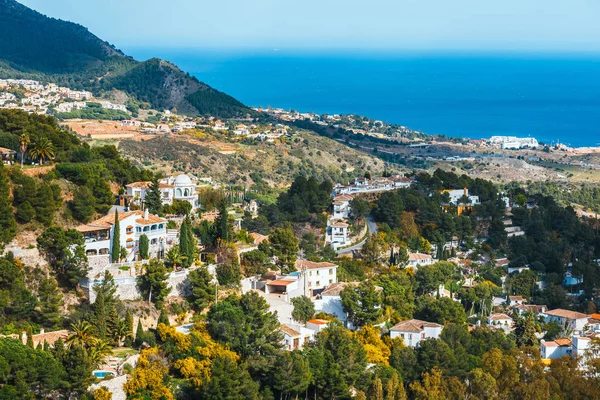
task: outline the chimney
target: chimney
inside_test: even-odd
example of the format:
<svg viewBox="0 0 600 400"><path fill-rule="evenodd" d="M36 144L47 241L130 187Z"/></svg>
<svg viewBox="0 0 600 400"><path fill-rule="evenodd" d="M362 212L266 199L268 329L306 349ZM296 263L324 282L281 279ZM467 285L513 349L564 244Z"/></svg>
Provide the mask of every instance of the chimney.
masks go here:
<svg viewBox="0 0 600 400"><path fill-rule="evenodd" d="M45 333L45 329L44 328L40 328L40 334L44 334Z"/></svg>
<svg viewBox="0 0 600 400"><path fill-rule="evenodd" d="M147 209L145 210L144 219L147 220L149 219L149 210Z"/></svg>
<svg viewBox="0 0 600 400"><path fill-rule="evenodd" d="M22 341L26 342L27 340L27 332L25 331L23 331L21 337Z"/></svg>

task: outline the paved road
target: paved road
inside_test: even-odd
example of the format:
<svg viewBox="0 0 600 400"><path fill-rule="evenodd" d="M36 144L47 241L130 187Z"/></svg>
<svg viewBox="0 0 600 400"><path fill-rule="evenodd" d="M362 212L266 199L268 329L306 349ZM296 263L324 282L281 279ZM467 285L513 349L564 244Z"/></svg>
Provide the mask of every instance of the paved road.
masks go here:
<svg viewBox="0 0 600 400"><path fill-rule="evenodd" d="M350 247L342 249L337 251L337 254L340 255L350 253L356 250L360 250L366 241L367 237L365 239L358 243ZM369 216L366 221L367 221L367 226L369 231L369 235L371 235L378 232L378 228L377 225L373 219Z"/></svg>

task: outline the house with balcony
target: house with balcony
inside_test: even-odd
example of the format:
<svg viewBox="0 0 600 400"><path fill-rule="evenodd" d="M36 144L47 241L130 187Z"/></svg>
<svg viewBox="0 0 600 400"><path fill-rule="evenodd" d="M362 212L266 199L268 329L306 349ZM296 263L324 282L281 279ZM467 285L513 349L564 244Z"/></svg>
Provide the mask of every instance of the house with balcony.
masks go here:
<svg viewBox="0 0 600 400"><path fill-rule="evenodd" d="M390 335L391 339L399 337L403 339L405 345L411 347L417 347L421 341L433 338L439 338L443 328L440 324L413 319L407 321L403 321L397 324L390 329Z"/></svg>
<svg viewBox="0 0 600 400"><path fill-rule="evenodd" d="M147 211L130 211L118 213L119 227L119 238L121 247L126 249L127 252L126 261L135 261L139 256L139 240L142 235L146 235L149 240L149 257L163 258L166 250L167 242L167 220L151 214ZM103 255L110 255L113 238L115 234L115 214L111 213L99 219L76 228L85 237L85 245L86 255L90 256Z"/></svg>
<svg viewBox="0 0 600 400"><path fill-rule="evenodd" d="M159 188L161 195L162 204L171 205L175 201L184 201L192 204L192 210L198 209L199 205L198 196L196 192L196 185L188 175L181 174L175 177L169 177L159 181ZM136 204L143 208L146 196L152 186L152 182L146 181L134 182L126 185L126 192L124 197L132 204Z"/></svg>
<svg viewBox="0 0 600 400"><path fill-rule="evenodd" d="M341 246L344 246L350 243L348 236L348 231L349 225L342 221L329 221L329 224L327 228L327 240L331 245L332 247L337 248Z"/></svg>
<svg viewBox="0 0 600 400"><path fill-rule="evenodd" d="M322 292L327 287L332 284L337 282L337 265L327 262L313 262L311 261L298 259L295 264L297 271L302 272L302 278L305 282L305 290L308 297L314 296Z"/></svg>
<svg viewBox="0 0 600 400"><path fill-rule="evenodd" d="M345 194L346 195L341 195L335 196L332 204L333 206L333 219L346 219L350 217L351 211L350 203L354 196Z"/></svg>

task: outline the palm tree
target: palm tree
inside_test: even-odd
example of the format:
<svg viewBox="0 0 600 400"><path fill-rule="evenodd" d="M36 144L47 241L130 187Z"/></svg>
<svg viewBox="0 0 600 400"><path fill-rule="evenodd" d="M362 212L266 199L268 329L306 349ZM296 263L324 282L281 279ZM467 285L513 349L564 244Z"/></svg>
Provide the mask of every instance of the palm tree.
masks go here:
<svg viewBox="0 0 600 400"><path fill-rule="evenodd" d="M166 264L172 266L173 270L177 270L175 269L182 264L185 258L186 257L182 254L178 245L175 245L167 252L165 258Z"/></svg>
<svg viewBox="0 0 600 400"><path fill-rule="evenodd" d="M50 140L45 137L41 137L34 143L33 147L29 151L30 157L38 159L40 165L44 165L43 164L44 159L49 159L49 160L53 159L55 155L54 146Z"/></svg>
<svg viewBox="0 0 600 400"><path fill-rule="evenodd" d="M23 133L25 134L20 135L19 139L21 155L21 168L23 168L24 162L24 155L31 140L30 139L29 135L27 133Z"/></svg>
<svg viewBox="0 0 600 400"><path fill-rule="evenodd" d="M123 344L123 341L132 334L126 320L121 318L118 321L113 332L111 332L112 335L120 348Z"/></svg>
<svg viewBox="0 0 600 400"><path fill-rule="evenodd" d="M112 354L112 349L109 344L105 341L101 340L96 340L95 344L87 350L87 354L89 359L95 367L96 367L102 363L105 357Z"/></svg>
<svg viewBox="0 0 600 400"><path fill-rule="evenodd" d="M94 330L93 326L87 321L81 320L77 322L70 325L71 331L66 341L70 345L78 345L85 348L93 345L99 340L93 336Z"/></svg>

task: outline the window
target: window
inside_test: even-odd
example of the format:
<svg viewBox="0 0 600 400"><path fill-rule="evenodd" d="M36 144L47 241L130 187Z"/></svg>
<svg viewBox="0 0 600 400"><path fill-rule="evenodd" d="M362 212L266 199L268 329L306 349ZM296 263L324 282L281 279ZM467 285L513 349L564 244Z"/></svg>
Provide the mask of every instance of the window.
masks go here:
<svg viewBox="0 0 600 400"><path fill-rule="evenodd" d="M137 228L136 226L136 231L137 233L141 233L142 232L142 228L138 226Z"/></svg>
<svg viewBox="0 0 600 400"><path fill-rule="evenodd" d="M148 226L144 226L143 228L143 232L148 232L149 231L149 227Z"/></svg>
<svg viewBox="0 0 600 400"><path fill-rule="evenodd" d="M320 281L316 281L316 286L320 286Z"/></svg>
<svg viewBox="0 0 600 400"><path fill-rule="evenodd" d="M152 238L154 239L151 239L150 244L155 245L157 243L157 239L156 238Z"/></svg>
<svg viewBox="0 0 600 400"><path fill-rule="evenodd" d="M127 227L126 230L126 234L132 234L133 232L133 227Z"/></svg>
<svg viewBox="0 0 600 400"><path fill-rule="evenodd" d="M333 273L333 268L329 269L329 275L332 275Z"/></svg>
<svg viewBox="0 0 600 400"><path fill-rule="evenodd" d="M410 337L408 337L409 341L412 340L412 334L407 335Z"/></svg>
<svg viewBox="0 0 600 400"><path fill-rule="evenodd" d="M403 338L405 338L405 334L403 333L400 334L401 338L405 339Z"/></svg>
<svg viewBox="0 0 600 400"><path fill-rule="evenodd" d="M333 282L333 281L331 278L329 281L329 284L332 284Z"/></svg>
<svg viewBox="0 0 600 400"><path fill-rule="evenodd" d="M163 225L162 223L158 225L158 229L163 229L164 227L164 223Z"/></svg>

